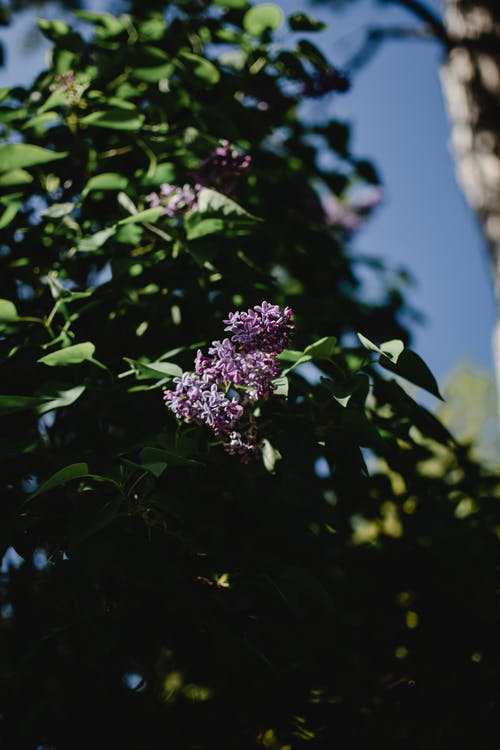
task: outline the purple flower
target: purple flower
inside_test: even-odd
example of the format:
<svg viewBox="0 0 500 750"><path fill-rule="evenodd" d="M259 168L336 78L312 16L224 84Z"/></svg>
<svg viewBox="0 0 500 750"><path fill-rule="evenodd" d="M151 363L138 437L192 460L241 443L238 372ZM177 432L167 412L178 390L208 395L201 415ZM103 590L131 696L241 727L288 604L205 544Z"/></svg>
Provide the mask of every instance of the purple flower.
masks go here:
<svg viewBox="0 0 500 750"><path fill-rule="evenodd" d="M214 188L225 194L231 195L235 189L239 178L242 173L250 167L251 163L251 156L243 153L237 149L227 140L220 140L217 146L195 174L196 179L204 186Z"/></svg>
<svg viewBox="0 0 500 750"><path fill-rule="evenodd" d="M224 443L224 449L230 455L239 455L242 463L249 463L261 454L261 443L258 439L257 425L253 417L250 417L249 421L246 427L239 432L235 430L229 434L229 440Z"/></svg>
<svg viewBox="0 0 500 750"><path fill-rule="evenodd" d="M229 440L223 446L230 455L240 455L242 461L246 463L262 451L257 436L257 426L252 414L248 413L245 428L235 429L245 412L245 407L261 399L268 399L275 389L274 380L280 375L280 366L277 356L287 345L293 328L291 308L282 309L265 301L244 312L229 313L226 329L233 333L232 339L214 340L206 355L199 349L196 355L194 372L184 372L181 377L174 378L175 389L164 391L165 402L177 418L189 423L208 426L217 435L229 435Z"/></svg>
<svg viewBox="0 0 500 750"><path fill-rule="evenodd" d="M219 391L216 384L207 379L199 377L195 374L186 372L180 377L174 378L174 382L177 384L175 390L165 390L164 395L164 400L176 417L188 423L205 424L213 429L216 434L229 434L243 414L243 409L237 397L228 398L223 391Z"/></svg>
<svg viewBox="0 0 500 750"><path fill-rule="evenodd" d="M189 210L196 210L199 193L202 187L199 183L192 187L188 184L178 186L166 183L161 185L159 194L154 192L145 197L151 207L157 207L162 206L164 210L164 214L170 217L178 216Z"/></svg>
<svg viewBox="0 0 500 750"><path fill-rule="evenodd" d="M276 305L272 305L265 301L261 305L257 305L245 312L229 313L228 319L223 322L227 324L225 330L232 333L231 341L239 343L243 351L259 350L277 354L287 347L293 327L292 321L293 313L289 307L285 307L283 311Z"/></svg>

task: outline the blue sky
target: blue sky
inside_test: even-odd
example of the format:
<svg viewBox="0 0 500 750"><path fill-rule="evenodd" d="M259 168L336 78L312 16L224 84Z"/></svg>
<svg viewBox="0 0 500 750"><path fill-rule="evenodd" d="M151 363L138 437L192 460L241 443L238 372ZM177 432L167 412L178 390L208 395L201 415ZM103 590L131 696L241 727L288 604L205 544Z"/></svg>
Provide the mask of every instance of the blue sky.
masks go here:
<svg viewBox="0 0 500 750"><path fill-rule="evenodd" d="M495 318L494 297L485 250L479 228L455 180L452 159L448 150L449 128L441 93L439 78L440 48L433 42L408 40L400 42L387 42L365 68L357 74L350 93L324 98L313 104L320 116L326 114L352 122L354 153L375 160L383 177L387 197L384 205L355 239L354 248L360 253L384 258L392 267L406 266L417 281L409 296L411 304L426 316L425 324L415 329L414 347L441 380L464 360L492 371L491 333ZM315 7L293 0L279 0L286 14L304 10L328 22L329 30L310 36L336 64L342 65L356 48L367 25L409 25L414 21L410 15L395 7L382 8L369 0L361 0L343 13L333 13L323 6ZM14 27L1 30L0 37L7 49L7 66L1 71L2 85L28 82L44 63L45 45L32 47L27 36L34 26L35 12L21 13ZM61 13L50 8L37 11L42 17L54 17ZM285 29L280 35L286 40L288 34ZM438 7L436 0L428 4Z"/></svg>

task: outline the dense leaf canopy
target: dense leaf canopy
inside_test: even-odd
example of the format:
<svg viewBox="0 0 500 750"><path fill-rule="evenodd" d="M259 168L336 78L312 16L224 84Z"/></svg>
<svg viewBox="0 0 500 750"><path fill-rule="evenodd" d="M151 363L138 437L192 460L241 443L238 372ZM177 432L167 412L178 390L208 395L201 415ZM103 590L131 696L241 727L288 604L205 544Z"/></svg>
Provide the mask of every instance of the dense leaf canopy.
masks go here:
<svg viewBox="0 0 500 750"><path fill-rule="evenodd" d="M40 28L53 43L51 63L30 88L1 90L0 203L2 300L0 306L2 496L0 538L4 560L1 619L0 737L10 748L258 748L329 748L349 742L430 749L485 737L496 729L498 488L495 478L486 474L431 413L408 396L408 381L440 398L435 378L410 345L401 278L355 257L348 240L370 209L356 201L356 191L379 189L374 166L351 153L348 126L335 120L312 121L301 109L302 98L344 91L348 80L318 51L309 35L323 26L299 12L286 22L277 6L225 0L213 4L186 1L158 11L143 9L122 17L78 11L78 22L40 21ZM252 405L261 448L259 458L246 464L223 450L223 437L202 425L177 421L161 397L183 371L192 371L196 350L223 338L228 312L252 308L264 301L293 308L295 331L288 348L279 355L282 372L273 395ZM359 279L372 272L382 290L376 303Z"/></svg>

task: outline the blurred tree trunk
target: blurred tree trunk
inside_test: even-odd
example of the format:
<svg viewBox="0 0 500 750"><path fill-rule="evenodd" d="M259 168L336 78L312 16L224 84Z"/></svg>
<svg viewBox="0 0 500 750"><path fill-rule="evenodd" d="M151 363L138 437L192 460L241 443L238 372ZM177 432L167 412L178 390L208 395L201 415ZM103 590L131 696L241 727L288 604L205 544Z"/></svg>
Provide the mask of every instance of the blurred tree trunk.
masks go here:
<svg viewBox="0 0 500 750"><path fill-rule="evenodd" d="M500 0L444 0L443 22L447 38L447 55L441 71L442 85L452 125L451 144L455 160L457 176L463 188L466 198L477 214L487 243L499 316L493 334L493 348L498 390L500 394Z"/></svg>

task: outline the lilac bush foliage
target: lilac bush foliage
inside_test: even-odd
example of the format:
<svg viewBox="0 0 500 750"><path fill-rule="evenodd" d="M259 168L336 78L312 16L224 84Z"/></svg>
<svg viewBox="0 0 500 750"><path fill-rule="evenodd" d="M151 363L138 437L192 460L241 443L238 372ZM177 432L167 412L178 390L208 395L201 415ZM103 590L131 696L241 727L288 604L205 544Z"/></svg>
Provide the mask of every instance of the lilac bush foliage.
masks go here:
<svg viewBox="0 0 500 750"><path fill-rule="evenodd" d="M228 436L223 448L231 455L239 455L244 463L261 454L261 448L255 420L248 408L260 399L268 399L276 389L274 381L281 372L277 355L287 347L293 330L293 313L290 307L281 308L264 301L248 310L229 313L225 329L232 337L213 341L206 356L200 349L196 355L194 372L186 372L174 379L175 389L164 391L165 402L177 418L185 422L208 426L217 435Z"/></svg>
<svg viewBox="0 0 500 750"><path fill-rule="evenodd" d="M159 193L153 192L145 197L151 207L163 206L165 215L171 217L179 216L188 211L197 210L199 193L205 187L213 188L227 195L233 193L240 175L251 165L251 156L244 154L236 148L227 140L220 140L219 145L215 148L199 170L192 173L196 183L193 186L187 183L181 186L167 183L162 184Z"/></svg>

